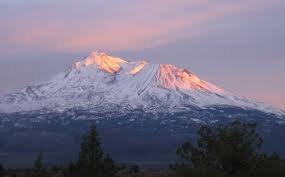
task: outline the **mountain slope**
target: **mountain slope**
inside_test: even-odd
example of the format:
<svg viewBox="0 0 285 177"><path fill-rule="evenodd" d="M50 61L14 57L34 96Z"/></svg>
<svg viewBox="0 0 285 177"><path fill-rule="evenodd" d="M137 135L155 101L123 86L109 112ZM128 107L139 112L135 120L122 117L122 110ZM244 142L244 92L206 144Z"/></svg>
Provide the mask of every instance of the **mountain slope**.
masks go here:
<svg viewBox="0 0 285 177"><path fill-rule="evenodd" d="M57 75L48 81L26 87L14 93L0 97L0 112L16 112L46 109L56 111L62 111L71 108L95 109L104 105L104 110L99 110L103 112L113 109L114 105L119 105L124 108L129 109L133 109L140 108L147 112L155 112L168 111L173 112L185 109L189 106L195 106L201 108L205 108L213 106L233 106L245 109L254 109L265 112L275 114L280 117L285 115L284 111L266 105L262 103L257 103L241 97L236 96L217 87L201 79L186 69L181 69L172 65L162 64L152 64L145 61L129 62L117 57L112 57L103 53L93 52L83 60L75 63L66 71Z"/></svg>

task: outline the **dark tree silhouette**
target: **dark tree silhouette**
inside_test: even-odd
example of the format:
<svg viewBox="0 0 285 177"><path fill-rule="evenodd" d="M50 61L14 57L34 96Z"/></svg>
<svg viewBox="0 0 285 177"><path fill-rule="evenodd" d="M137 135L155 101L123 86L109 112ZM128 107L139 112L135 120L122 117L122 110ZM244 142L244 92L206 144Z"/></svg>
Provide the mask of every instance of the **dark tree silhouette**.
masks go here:
<svg viewBox="0 0 285 177"><path fill-rule="evenodd" d="M32 177L46 177L48 176L47 171L44 167L43 164L43 156L41 152L37 157L35 161L34 160L34 165L32 171Z"/></svg>
<svg viewBox="0 0 285 177"><path fill-rule="evenodd" d="M112 177L116 176L116 175L118 171L117 167L115 165L113 160L110 156L108 153L104 159L104 177Z"/></svg>
<svg viewBox="0 0 285 177"><path fill-rule="evenodd" d="M100 140L97 133L96 128L94 125L92 125L88 134L87 134L83 137L83 141L81 145L81 150L79 154L79 157L78 166L81 174L84 174L84 177L101 176L103 176L103 152L101 148L101 145Z"/></svg>
<svg viewBox="0 0 285 177"><path fill-rule="evenodd" d="M234 121L227 125L221 125L215 128L211 128L206 126L202 127L198 132L197 144L193 145L190 141L179 147L176 154L186 162L174 165L173 168L177 175L181 177L186 176L209 176L213 177L217 176L229 177L256 176L262 165L267 165L269 157L260 153L260 148L262 144L262 140L256 132L256 125L252 123L242 123L238 121Z"/></svg>
<svg viewBox="0 0 285 177"><path fill-rule="evenodd" d="M104 158L103 152L101 148L101 143L97 133L95 125L92 125L89 132L84 136L83 135L83 140L81 144L81 150L80 150L78 162L70 164L66 170L65 171L65 176L70 177L95 177L93 176L100 177L114 177L117 171L113 161L109 155L108 154L106 158Z"/></svg>
<svg viewBox="0 0 285 177"><path fill-rule="evenodd" d="M4 168L0 163L0 177L4 177Z"/></svg>

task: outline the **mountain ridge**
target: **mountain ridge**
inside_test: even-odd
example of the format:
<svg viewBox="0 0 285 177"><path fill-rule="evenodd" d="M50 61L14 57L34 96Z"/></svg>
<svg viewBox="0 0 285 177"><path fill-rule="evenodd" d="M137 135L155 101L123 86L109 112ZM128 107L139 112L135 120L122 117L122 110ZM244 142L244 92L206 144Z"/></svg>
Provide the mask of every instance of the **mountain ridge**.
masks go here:
<svg viewBox="0 0 285 177"><path fill-rule="evenodd" d="M57 75L50 80L26 87L17 92L0 97L0 112L17 112L22 111L37 110L45 108L53 110L62 110L74 107L79 107L92 108L99 104L109 104L128 105L135 109L141 107L146 111L160 111L152 109L154 104L157 110L160 107L167 107L174 112L177 107L181 108L185 105L197 106L202 108L216 105L235 106L247 109L254 109L284 117L285 114L283 110L252 101L245 98L234 95L222 89L199 78L187 69L177 67L173 65L165 64L152 64L145 60L134 62L127 61L118 57L108 56L106 53L92 52L85 58L72 64L68 70Z"/></svg>

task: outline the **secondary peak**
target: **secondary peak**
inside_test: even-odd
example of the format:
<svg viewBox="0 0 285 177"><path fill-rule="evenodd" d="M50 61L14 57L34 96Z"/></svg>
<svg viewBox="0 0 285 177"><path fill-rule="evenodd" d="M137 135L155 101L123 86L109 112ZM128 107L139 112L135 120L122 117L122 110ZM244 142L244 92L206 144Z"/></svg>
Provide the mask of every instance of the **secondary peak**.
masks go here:
<svg viewBox="0 0 285 177"><path fill-rule="evenodd" d="M91 52L88 57L87 56L84 60L76 62L74 65L75 68L86 67L90 66L91 65L96 65L101 69L107 72L112 74L119 71L121 67L121 64L125 63L129 63L128 62L120 58L107 55L108 54L96 52L94 51L95 52Z"/></svg>

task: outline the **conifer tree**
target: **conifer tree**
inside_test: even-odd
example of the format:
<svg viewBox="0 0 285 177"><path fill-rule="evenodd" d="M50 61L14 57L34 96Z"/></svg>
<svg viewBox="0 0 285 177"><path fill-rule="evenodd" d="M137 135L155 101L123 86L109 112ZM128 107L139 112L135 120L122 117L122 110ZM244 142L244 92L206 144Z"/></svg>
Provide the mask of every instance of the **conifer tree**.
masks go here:
<svg viewBox="0 0 285 177"><path fill-rule="evenodd" d="M32 177L45 177L49 176L47 174L47 172L43 165L43 156L41 152L37 157L35 161L34 160L34 165L32 171Z"/></svg>
<svg viewBox="0 0 285 177"><path fill-rule="evenodd" d="M0 177L3 177L4 175L4 168L0 163Z"/></svg>
<svg viewBox="0 0 285 177"><path fill-rule="evenodd" d="M101 146L100 138L98 136L95 125L92 125L88 133L84 136L83 135L83 140L81 144L81 148L79 154L79 158L77 162L73 163L70 164L64 171L64 176L67 177L112 177L116 176L117 172L117 169L111 157L108 154L104 159L104 155Z"/></svg>
<svg viewBox="0 0 285 177"><path fill-rule="evenodd" d="M115 165L113 159L111 158L109 154L108 153L104 159L104 177L112 177L116 176L116 174L118 170Z"/></svg>
<svg viewBox="0 0 285 177"><path fill-rule="evenodd" d="M97 133L96 128L94 125L92 125L88 134L87 134L83 137L83 141L81 145L81 150L79 154L79 163L83 165L93 165L102 161L103 156L103 152L102 152L100 140Z"/></svg>
<svg viewBox="0 0 285 177"><path fill-rule="evenodd" d="M269 176L280 177L285 176L285 162L276 155L270 156L261 153L260 149L263 141L256 131L256 124L248 123L242 123L239 121L234 121L226 125L221 125L215 128L207 126L202 127L198 132L197 144L192 144L191 142L187 142L178 148L177 155L184 160L184 163L172 166L176 176L182 177L186 176L205 177L258 177Z"/></svg>
<svg viewBox="0 0 285 177"><path fill-rule="evenodd" d="M101 148L101 143L97 133L95 125L92 125L89 132L83 137L83 141L81 145L81 151L80 149L78 164L77 164L79 175L83 177L92 177L96 176L99 177L103 176L104 167L103 162L104 164L103 156L103 152Z"/></svg>

